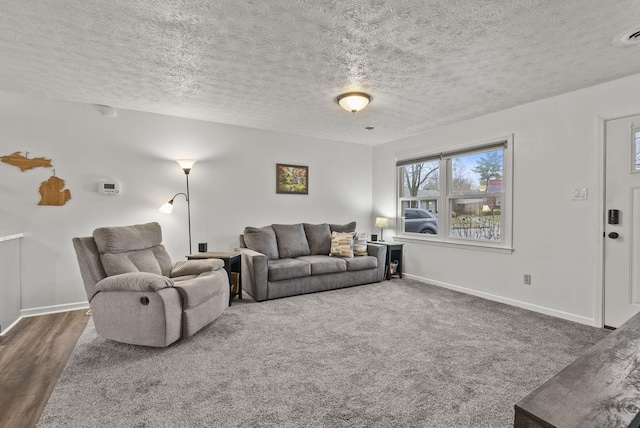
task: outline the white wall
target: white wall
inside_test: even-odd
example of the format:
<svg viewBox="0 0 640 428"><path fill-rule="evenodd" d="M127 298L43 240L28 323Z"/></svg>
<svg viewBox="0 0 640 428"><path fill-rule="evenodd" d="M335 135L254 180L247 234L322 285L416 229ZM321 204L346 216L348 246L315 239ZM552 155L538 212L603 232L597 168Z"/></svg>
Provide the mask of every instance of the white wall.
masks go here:
<svg viewBox="0 0 640 428"><path fill-rule="evenodd" d="M120 110L116 118L102 116L98 108L92 105L43 99L10 92L0 92L0 155L29 151L31 157L43 156L51 159L57 176L64 179L73 197L65 206L38 206L40 183L53 175L50 168L37 168L24 172L3 162L0 166L0 234L23 232L22 251L22 309L28 314L70 307L86 299L71 241L72 237L90 235L96 227L157 221L162 225L165 245L174 260L181 259L188 251L186 203L182 197L177 197L173 215L160 214L156 209L176 193L185 191L185 176L174 159L183 158L198 159L189 177L190 185L194 252L198 242L207 242L210 250L230 250L237 246L238 236L246 225L261 226L273 223L319 222L342 223L357 220L359 230L371 232L372 147L131 111ZM275 193L275 163L309 165L310 195L279 195ZM98 181L113 178L122 184L122 196L104 196L97 193Z"/></svg>
<svg viewBox="0 0 640 428"><path fill-rule="evenodd" d="M640 75L444 127L424 134L373 147L363 146L131 111L119 111L116 118L103 117L95 106L42 99L9 92L0 92L0 156L18 151L51 158L58 177L64 178L73 198L62 207L38 206L38 185L52 175L51 169L39 168L24 172L0 162L0 234L22 233L22 308L32 312L86 301L70 238L91 233L95 227L157 221L163 226L165 244L175 260L187 253L186 202L178 197L173 216L161 215L156 208L185 187L184 174L173 160L184 156L199 159L190 175L194 249L197 242L208 242L210 249L231 250L244 226L294 222L358 222L359 230L372 232L372 215L395 216L395 156L422 153L514 134L514 253L510 255L413 243L405 244L405 271L415 277L593 325L596 313L598 231L602 220L597 208L600 191L597 115L640 112ZM310 196L275 195L275 166L275 162L310 165ZM115 197L100 196L96 184L107 177L122 183L123 195ZM571 188L589 188L588 201L570 201ZM522 285L523 273L533 274L533 286Z"/></svg>
<svg viewBox="0 0 640 428"><path fill-rule="evenodd" d="M435 283L589 324L595 324L598 282L598 239L602 216L598 213L601 190L598 127L598 115L612 116L621 113L640 112L640 74L576 92L533 103L438 129L434 131L374 147L373 167L375 172L373 184L374 214L384 214L392 218L396 217L395 156L442 151L448 147L475 143L514 134L514 220L513 245L515 250L511 255L415 243L405 243L405 271L416 277ZM589 199L585 201L570 201L571 188L589 188ZM532 274L533 286L522 285L524 273Z"/></svg>

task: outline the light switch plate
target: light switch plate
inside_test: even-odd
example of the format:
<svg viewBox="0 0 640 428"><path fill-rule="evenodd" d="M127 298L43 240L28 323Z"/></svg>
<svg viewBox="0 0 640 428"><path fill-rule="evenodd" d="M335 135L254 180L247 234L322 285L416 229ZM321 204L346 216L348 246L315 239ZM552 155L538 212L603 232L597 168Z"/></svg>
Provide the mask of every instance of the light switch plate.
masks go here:
<svg viewBox="0 0 640 428"><path fill-rule="evenodd" d="M571 199L574 200L587 200L588 198L588 188L581 188L583 189L573 188L571 194Z"/></svg>

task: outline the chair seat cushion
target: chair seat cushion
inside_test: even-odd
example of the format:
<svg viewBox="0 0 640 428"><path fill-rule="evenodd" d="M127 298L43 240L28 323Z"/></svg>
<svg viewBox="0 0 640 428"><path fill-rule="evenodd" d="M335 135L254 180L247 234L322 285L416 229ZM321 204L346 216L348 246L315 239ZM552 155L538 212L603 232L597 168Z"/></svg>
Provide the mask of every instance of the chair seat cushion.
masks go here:
<svg viewBox="0 0 640 428"><path fill-rule="evenodd" d="M347 267L347 271L354 271L370 269L377 268L378 264L377 262L377 258L372 256L361 256L363 257L349 258L345 258L346 263Z"/></svg>
<svg viewBox="0 0 640 428"><path fill-rule="evenodd" d="M311 275L311 265L308 263L298 259L286 258L287 259L268 260L268 281L277 281L287 279L303 277Z"/></svg>
<svg viewBox="0 0 640 428"><path fill-rule="evenodd" d="M347 265L344 259L332 257L325 255L315 255L311 256L305 256L299 257L296 259L309 263L311 266L311 275L319 275L323 274L345 272L347 269Z"/></svg>
<svg viewBox="0 0 640 428"><path fill-rule="evenodd" d="M214 286L216 282L211 276L214 275L223 275L226 279L226 273L222 274L218 271L202 274L196 278L174 282L174 287L180 292L183 302L183 310L186 310L195 307L216 295L220 293L219 287ZM220 281L227 287L228 287L228 281Z"/></svg>

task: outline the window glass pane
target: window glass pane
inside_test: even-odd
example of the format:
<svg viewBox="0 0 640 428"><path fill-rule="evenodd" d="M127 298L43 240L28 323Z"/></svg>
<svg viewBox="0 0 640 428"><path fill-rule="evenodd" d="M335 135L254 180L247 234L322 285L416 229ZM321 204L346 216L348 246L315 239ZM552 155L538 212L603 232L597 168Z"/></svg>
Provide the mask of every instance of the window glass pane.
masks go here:
<svg viewBox="0 0 640 428"><path fill-rule="evenodd" d="M501 236L501 197L484 197L466 198L456 198L450 200L450 207L452 215L451 219L450 236L456 238L462 238L493 241L499 241Z"/></svg>
<svg viewBox="0 0 640 428"><path fill-rule="evenodd" d="M418 239L423 237L425 241L463 244L472 244L510 249L511 242L510 225L505 223L511 222L511 195L505 191L510 188L512 171L510 163L512 139L496 140L495 143L479 145L442 153L434 153L397 162L397 199L398 235ZM638 149L640 153L640 128L636 136ZM640 171L640 154L637 166Z"/></svg>
<svg viewBox="0 0 640 428"><path fill-rule="evenodd" d="M405 198L414 197L426 198L440 196L439 188L440 184L439 177L440 162L437 160L435 161L429 161L407 165L399 167L401 178L401 184L400 195Z"/></svg>
<svg viewBox="0 0 640 428"><path fill-rule="evenodd" d="M635 163L634 161L635 169L636 171L640 171L640 131L636 131L634 132L635 144Z"/></svg>
<svg viewBox="0 0 640 428"><path fill-rule="evenodd" d="M419 201L402 201L403 231L407 233L437 234L438 230L438 218L436 212L428 210L428 206L437 206L436 200L421 200Z"/></svg>
<svg viewBox="0 0 640 428"><path fill-rule="evenodd" d="M450 177L451 195L475 195L488 192L493 193L498 193L502 192L502 183L504 150L495 150L493 151L485 152L459 156L450 159Z"/></svg>

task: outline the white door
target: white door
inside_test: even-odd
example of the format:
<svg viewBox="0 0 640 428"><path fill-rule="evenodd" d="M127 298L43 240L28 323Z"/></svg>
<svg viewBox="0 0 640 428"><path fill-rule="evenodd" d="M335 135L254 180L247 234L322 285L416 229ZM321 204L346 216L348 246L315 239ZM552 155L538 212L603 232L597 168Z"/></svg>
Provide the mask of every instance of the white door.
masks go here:
<svg viewBox="0 0 640 428"><path fill-rule="evenodd" d="M640 152L640 115L606 121L605 200L604 273L604 325L618 327L634 315L640 311ZM616 225L615 213L609 210L618 210L618 216ZM610 212L614 218L609 218Z"/></svg>

